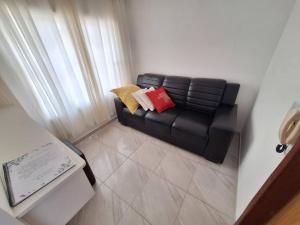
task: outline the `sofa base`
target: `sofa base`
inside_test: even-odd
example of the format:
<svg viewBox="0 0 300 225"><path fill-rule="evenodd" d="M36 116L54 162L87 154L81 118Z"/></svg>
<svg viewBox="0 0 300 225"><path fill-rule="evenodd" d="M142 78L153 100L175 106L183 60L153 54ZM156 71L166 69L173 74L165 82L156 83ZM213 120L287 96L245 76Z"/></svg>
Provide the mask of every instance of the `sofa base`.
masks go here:
<svg viewBox="0 0 300 225"><path fill-rule="evenodd" d="M131 120L126 120L126 123L118 121L122 124L122 125L130 127L160 140L166 142L175 146L175 147L179 147L189 151L193 153L203 157L206 158L204 154L204 150L206 147L206 141L202 141L200 140L195 146L195 143L191 143L187 141L183 141L170 135L169 136L165 135L161 135L155 132L155 130L147 129L146 127L136 126L137 124L132 122ZM217 163L219 162L214 162Z"/></svg>

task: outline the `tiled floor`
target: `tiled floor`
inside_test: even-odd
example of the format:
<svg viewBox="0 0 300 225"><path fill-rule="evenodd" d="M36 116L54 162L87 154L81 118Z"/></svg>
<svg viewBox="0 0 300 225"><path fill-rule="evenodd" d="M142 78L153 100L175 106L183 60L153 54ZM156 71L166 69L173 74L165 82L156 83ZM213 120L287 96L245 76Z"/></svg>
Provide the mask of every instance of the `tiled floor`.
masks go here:
<svg viewBox="0 0 300 225"><path fill-rule="evenodd" d="M79 143L78 147L86 154L97 179L95 187L96 196L70 221L69 225L232 225L235 207L237 164L236 140L232 145L224 163L219 165L212 163L198 156L127 127L120 125L116 120Z"/></svg>

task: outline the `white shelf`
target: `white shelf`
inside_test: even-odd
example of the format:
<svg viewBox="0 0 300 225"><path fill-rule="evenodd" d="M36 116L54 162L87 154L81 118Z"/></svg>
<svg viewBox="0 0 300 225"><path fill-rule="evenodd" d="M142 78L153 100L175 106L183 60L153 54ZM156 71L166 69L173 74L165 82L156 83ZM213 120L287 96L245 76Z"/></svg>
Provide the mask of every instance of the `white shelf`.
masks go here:
<svg viewBox="0 0 300 225"><path fill-rule="evenodd" d="M69 178L83 171L81 170L85 165L85 161L72 151L55 137L28 117L20 108L13 107L0 108L0 164L11 160L39 146L52 141L58 142L68 155L76 164L75 166L59 177L31 196L15 207L11 208L9 205L4 187L0 184L0 208L5 211L13 217L20 218L40 203L49 196L49 194L60 188L67 180Z"/></svg>

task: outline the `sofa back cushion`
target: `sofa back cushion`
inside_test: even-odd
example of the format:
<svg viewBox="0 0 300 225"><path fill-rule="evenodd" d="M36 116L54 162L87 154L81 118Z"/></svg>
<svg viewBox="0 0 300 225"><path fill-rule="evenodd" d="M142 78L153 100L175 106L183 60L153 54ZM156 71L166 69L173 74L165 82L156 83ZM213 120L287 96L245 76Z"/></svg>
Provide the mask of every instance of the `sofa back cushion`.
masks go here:
<svg viewBox="0 0 300 225"><path fill-rule="evenodd" d="M153 74L147 73L148 74L139 75L137 79L137 85L142 88L146 88L155 87L153 88L157 89L161 86L162 86L165 76L157 74Z"/></svg>
<svg viewBox="0 0 300 225"><path fill-rule="evenodd" d="M223 97L222 101L222 105L223 104L231 106L234 106L235 104L238 93L240 86L240 84L234 83L227 83L225 88Z"/></svg>
<svg viewBox="0 0 300 225"><path fill-rule="evenodd" d="M186 100L188 91L189 89L190 81L191 79L187 77L175 76L165 76L164 83L163 81L163 86L165 89L167 93L175 103L176 105L176 107L181 107L181 108L185 107Z"/></svg>
<svg viewBox="0 0 300 225"><path fill-rule="evenodd" d="M197 78L196 78L191 79L191 80L187 96L186 104L186 108L192 110L197 111L203 113L210 114L210 115L214 114L217 108L222 102L223 95L226 85L226 81L224 80L219 79Z"/></svg>
<svg viewBox="0 0 300 225"><path fill-rule="evenodd" d="M137 85L142 88L146 88L153 87L157 89L161 86L163 86L168 94L176 104L176 107L183 107L187 109L209 114L213 114L218 106L222 104L233 106L235 102L239 89L240 85L235 83L228 83L224 80L220 79L200 78L193 78L177 76L172 76L156 74L146 73L138 76Z"/></svg>

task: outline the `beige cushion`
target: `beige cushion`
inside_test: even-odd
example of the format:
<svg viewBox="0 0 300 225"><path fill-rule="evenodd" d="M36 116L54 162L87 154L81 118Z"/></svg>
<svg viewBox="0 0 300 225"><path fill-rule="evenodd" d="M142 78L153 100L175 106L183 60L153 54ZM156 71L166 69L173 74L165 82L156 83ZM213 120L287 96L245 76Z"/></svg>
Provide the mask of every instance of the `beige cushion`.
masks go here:
<svg viewBox="0 0 300 225"><path fill-rule="evenodd" d="M139 104L131 94L141 89L137 86L132 84L130 85L123 86L119 88L113 89L110 91L117 95L126 106L131 113L134 114L138 108L139 106Z"/></svg>

